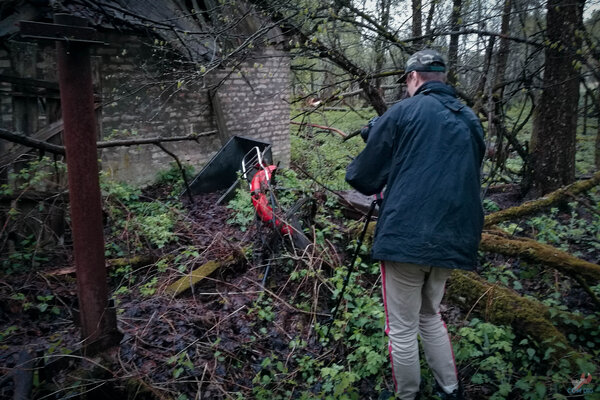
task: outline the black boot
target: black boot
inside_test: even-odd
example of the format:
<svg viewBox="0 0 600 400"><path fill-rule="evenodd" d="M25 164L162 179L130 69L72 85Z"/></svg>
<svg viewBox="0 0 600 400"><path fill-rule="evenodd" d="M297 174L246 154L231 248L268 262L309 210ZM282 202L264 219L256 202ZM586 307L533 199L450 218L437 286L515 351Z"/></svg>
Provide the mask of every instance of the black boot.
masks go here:
<svg viewBox="0 0 600 400"><path fill-rule="evenodd" d="M395 393L386 389L383 389L380 393L378 399L379 400L393 400L395 397Z"/></svg>
<svg viewBox="0 0 600 400"><path fill-rule="evenodd" d="M453 391L453 392L449 394L444 391L439 385L436 381L435 391L434 389L434 395L438 396L441 400L464 400L464 392L462 386L463 385L459 382L458 388Z"/></svg>

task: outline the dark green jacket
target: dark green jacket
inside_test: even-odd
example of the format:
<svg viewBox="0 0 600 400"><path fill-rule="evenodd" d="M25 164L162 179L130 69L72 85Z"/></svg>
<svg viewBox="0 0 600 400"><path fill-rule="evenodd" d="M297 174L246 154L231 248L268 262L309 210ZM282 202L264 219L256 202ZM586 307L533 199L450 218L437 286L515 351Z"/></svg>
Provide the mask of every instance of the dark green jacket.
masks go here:
<svg viewBox="0 0 600 400"><path fill-rule="evenodd" d="M396 104L377 120L369 133L365 148L347 168L346 179L349 184L365 195L377 194L386 188L378 219L372 253L373 259L394 261L449 268L473 269L477 261L477 251L483 224L483 212L480 197L480 168L485 150L482 127L474 112L458 100L453 89L441 82L431 81L421 86L413 96Z"/></svg>

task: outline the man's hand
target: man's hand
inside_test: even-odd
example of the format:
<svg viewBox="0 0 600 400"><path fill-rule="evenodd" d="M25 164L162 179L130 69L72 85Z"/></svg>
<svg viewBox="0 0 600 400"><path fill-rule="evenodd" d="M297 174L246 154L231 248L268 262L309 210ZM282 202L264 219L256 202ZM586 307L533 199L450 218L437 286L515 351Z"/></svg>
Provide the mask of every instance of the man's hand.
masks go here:
<svg viewBox="0 0 600 400"><path fill-rule="evenodd" d="M376 116L369 121L368 124L361 129L360 134L364 141L365 143L367 140L371 129L379 118L379 116Z"/></svg>

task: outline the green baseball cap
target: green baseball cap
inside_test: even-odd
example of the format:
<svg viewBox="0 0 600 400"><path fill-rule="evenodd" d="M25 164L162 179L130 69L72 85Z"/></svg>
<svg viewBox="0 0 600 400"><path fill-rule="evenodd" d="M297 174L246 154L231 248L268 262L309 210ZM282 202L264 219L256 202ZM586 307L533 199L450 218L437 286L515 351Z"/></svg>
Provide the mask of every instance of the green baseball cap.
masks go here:
<svg viewBox="0 0 600 400"><path fill-rule="evenodd" d="M405 82L408 74L413 71L426 72L445 72L446 68L444 60L440 53L435 50L428 49L415 52L407 61L405 71L398 81L401 83Z"/></svg>

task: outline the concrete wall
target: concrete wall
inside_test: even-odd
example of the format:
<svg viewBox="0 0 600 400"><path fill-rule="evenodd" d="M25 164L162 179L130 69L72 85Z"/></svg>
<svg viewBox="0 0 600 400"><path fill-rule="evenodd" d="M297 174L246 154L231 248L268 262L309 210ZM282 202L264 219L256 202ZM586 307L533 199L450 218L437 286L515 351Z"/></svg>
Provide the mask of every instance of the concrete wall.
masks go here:
<svg viewBox="0 0 600 400"><path fill-rule="evenodd" d="M92 59L96 92L100 93L99 135L102 140L130 138L184 136L218 129L220 133L198 139L198 143L191 141L166 143L165 147L177 155L181 161L194 165L198 171L232 135L240 135L272 142L274 159L286 166L289 162L290 147L289 134L289 58L285 52L272 48L260 50L235 67L215 69L204 77L184 65L173 65L139 36L105 33L103 39L110 45L93 48ZM174 159L154 145L140 145L132 147L109 148L102 151L102 168L117 180L138 184L151 183L159 170L167 168ZM38 45L35 78L56 82L54 46ZM1 127L16 130L13 114L15 104L10 85L3 84L0 88ZM0 51L0 73L18 76L10 51ZM51 121L42 113L30 116L43 126Z"/></svg>

